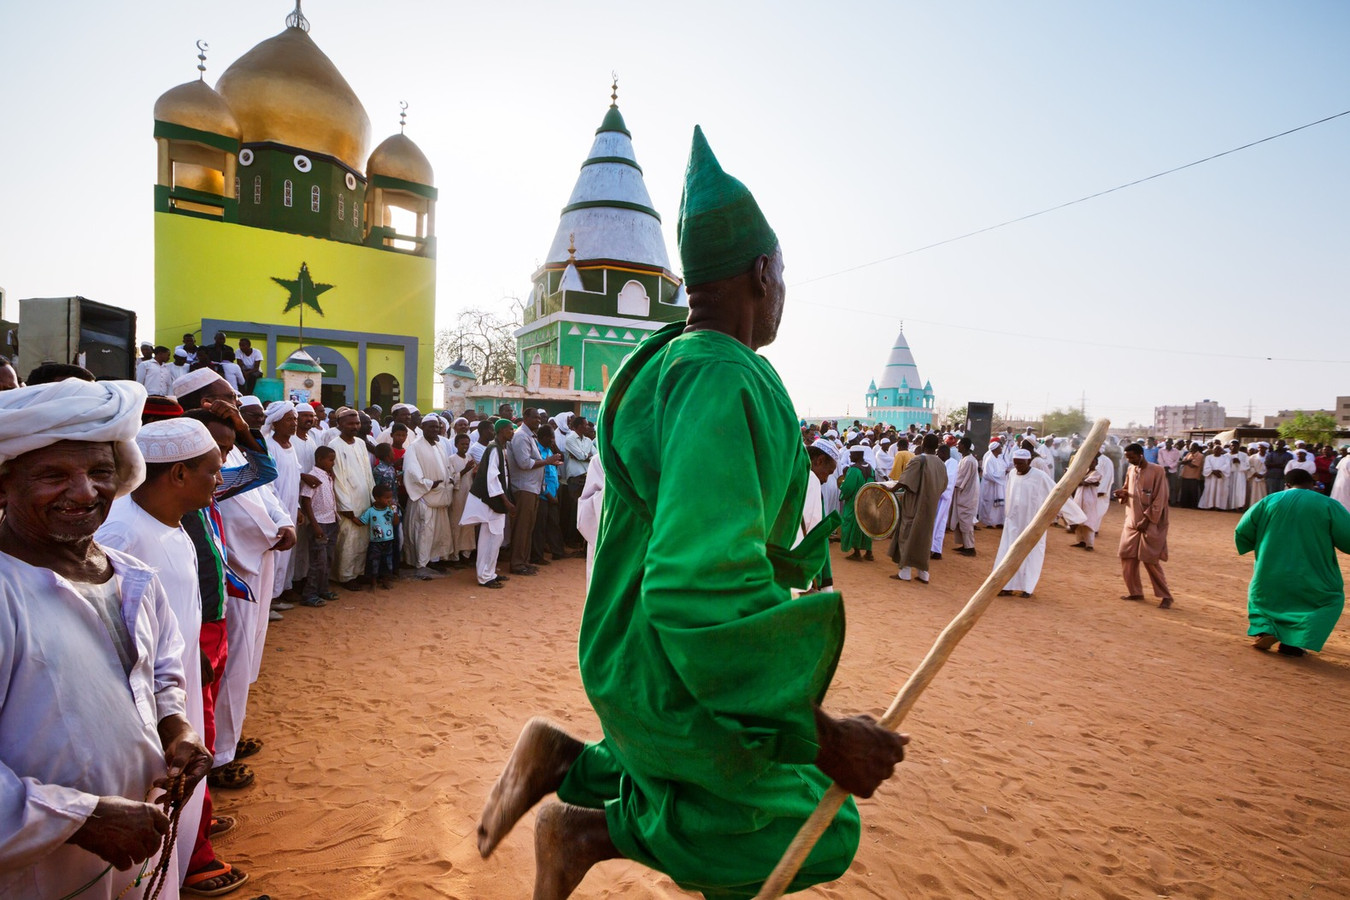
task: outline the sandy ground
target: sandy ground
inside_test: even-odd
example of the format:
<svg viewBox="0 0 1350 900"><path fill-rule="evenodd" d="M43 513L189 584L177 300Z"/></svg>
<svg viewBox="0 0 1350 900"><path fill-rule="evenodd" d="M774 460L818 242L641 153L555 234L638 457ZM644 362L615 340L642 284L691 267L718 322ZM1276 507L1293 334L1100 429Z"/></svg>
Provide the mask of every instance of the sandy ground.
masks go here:
<svg viewBox="0 0 1350 900"><path fill-rule="evenodd" d="M1321 654L1295 659L1253 651L1245 635L1245 593L1252 563L1232 550L1233 513L1173 511L1168 574L1178 603L1172 611L1123 600L1115 548L1123 515L1114 507L1092 554L1070 548L1067 533L1052 530L1044 577L1033 599L1000 599L961 646L904 725L914 740L898 775L862 806L864 829L860 851L846 877L802 897L1339 898L1350 894L1350 638L1339 630ZM264 739L255 786L217 794L219 810L238 816L239 827L218 841L219 855L253 874L237 897L525 899L531 891L533 814L528 815L489 861L479 859L473 837L478 812L523 723L532 713L550 716L586 738L600 733L578 679L575 642L583 595L584 562L568 559L492 592L479 589L468 572L372 594L346 594L323 610L297 609L273 626L245 733ZM991 568L999 532L984 530L974 560L947 553L927 587L890 582L891 565L835 561L836 582L848 600L849 638L826 708L841 714L880 710ZM594 868L575 897L687 897L664 877L622 860Z"/></svg>

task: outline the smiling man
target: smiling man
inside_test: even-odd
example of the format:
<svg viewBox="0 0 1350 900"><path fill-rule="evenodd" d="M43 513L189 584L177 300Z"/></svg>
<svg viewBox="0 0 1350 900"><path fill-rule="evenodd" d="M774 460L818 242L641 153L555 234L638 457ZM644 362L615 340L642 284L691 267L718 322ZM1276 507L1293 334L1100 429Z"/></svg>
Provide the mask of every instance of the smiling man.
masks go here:
<svg viewBox="0 0 1350 900"><path fill-rule="evenodd" d="M0 896L112 898L133 883L131 867L156 855L169 822L162 808L145 800L152 789L183 773L189 795L210 767L210 757L187 717L182 636L162 585L154 571L133 557L100 545L93 539L116 497L134 489L144 478L144 462L134 442L145 397L144 388L134 383L67 380L0 394L0 503L6 514L0 525ZM141 898L141 889L133 887L124 896ZM160 896L177 897L176 883Z"/></svg>

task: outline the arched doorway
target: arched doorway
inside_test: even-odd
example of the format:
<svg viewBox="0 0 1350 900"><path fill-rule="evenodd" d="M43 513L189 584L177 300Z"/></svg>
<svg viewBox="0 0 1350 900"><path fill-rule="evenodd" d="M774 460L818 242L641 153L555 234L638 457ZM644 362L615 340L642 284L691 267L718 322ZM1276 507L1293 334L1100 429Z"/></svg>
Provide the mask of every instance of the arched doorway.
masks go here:
<svg viewBox="0 0 1350 900"><path fill-rule="evenodd" d="M368 397L368 405L378 405L385 415L391 415L393 404L401 402L401 391L398 379L390 373L379 373L371 379Z"/></svg>

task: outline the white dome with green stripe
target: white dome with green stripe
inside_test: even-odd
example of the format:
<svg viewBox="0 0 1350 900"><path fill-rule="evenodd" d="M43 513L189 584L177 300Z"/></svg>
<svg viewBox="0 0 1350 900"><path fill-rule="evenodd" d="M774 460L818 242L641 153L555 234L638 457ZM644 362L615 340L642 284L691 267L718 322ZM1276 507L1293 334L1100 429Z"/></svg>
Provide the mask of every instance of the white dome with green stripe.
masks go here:
<svg viewBox="0 0 1350 900"><path fill-rule="evenodd" d="M603 120L567 204L564 209L545 264L566 262L569 258L569 247L574 239L576 260L609 260L641 264L666 270L670 268L659 213L654 209L633 150L631 136L617 107L612 104Z"/></svg>

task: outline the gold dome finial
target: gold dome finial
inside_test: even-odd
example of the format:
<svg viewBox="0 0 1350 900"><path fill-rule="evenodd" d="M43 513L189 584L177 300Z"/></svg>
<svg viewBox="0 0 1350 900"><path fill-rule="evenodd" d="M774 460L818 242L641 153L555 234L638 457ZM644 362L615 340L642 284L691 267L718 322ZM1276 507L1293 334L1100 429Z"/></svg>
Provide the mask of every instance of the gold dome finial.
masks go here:
<svg viewBox="0 0 1350 900"><path fill-rule="evenodd" d="M295 9L286 17L286 24L288 28L298 28L308 34L310 26L308 21L301 9L301 0L296 0Z"/></svg>
<svg viewBox="0 0 1350 900"><path fill-rule="evenodd" d="M197 40L196 45L199 52L197 57L199 61L197 67L199 74L199 80L204 81L204 73L206 69L205 65L206 57L206 52L209 48L209 44L202 40Z"/></svg>
<svg viewBox="0 0 1350 900"><path fill-rule="evenodd" d="M617 108L617 72L612 70L612 92L611 97L612 101L611 106L613 108Z"/></svg>
<svg viewBox="0 0 1350 900"><path fill-rule="evenodd" d="M575 252L576 254L575 241L575 233L571 232L569 235L569 262L576 262Z"/></svg>
<svg viewBox="0 0 1350 900"><path fill-rule="evenodd" d="M410 105L405 101L400 101L400 134L403 134L406 123L406 112Z"/></svg>

